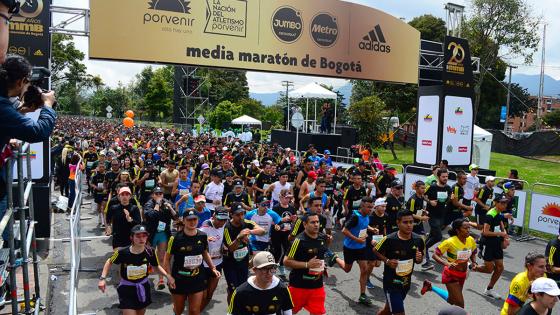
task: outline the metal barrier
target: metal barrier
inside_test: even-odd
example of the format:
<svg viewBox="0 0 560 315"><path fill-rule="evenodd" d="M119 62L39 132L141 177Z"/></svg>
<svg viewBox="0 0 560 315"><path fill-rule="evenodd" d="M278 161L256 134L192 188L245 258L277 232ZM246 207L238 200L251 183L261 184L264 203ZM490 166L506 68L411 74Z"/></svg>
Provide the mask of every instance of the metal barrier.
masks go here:
<svg viewBox="0 0 560 315"><path fill-rule="evenodd" d="M339 156L345 156L349 157L351 156L351 152L350 148L341 147L337 147L336 155ZM345 155L341 154L340 150L341 151L346 152L346 154Z"/></svg>
<svg viewBox="0 0 560 315"><path fill-rule="evenodd" d="M79 273L81 266L81 226L80 222L81 218L81 209L83 194L83 189L82 185L84 177L84 173L80 170L83 162L80 158L76 171L75 180L76 185L75 186L76 193L75 200L72 206L69 219L70 237L71 252L70 273L69 299L68 310L68 315L77 315L77 292L79 281Z"/></svg>
<svg viewBox="0 0 560 315"><path fill-rule="evenodd" d="M39 281L39 275L36 243L35 238L35 228L33 200L31 168L31 152L29 143L20 143L18 148L14 152L13 156L9 158L5 161L6 181L7 205L5 213L0 222L0 234L3 234L7 227L7 232L9 265L3 264L3 269L9 271L10 301L3 300L0 305L11 304L12 314L19 314L18 304L23 302L23 308L22 312L26 314L38 314L41 308L41 301ZM18 267L22 267L23 289L24 295L23 299L17 299L17 289L16 272ZM14 208L14 198L13 194L14 182L13 174L14 160L15 158L17 165L17 177L16 182L17 188L18 206ZM14 224L16 213L19 218L19 231L20 243L17 249L15 246ZM30 261L33 267L34 277L34 294L31 298L30 288L29 265ZM16 261L16 250L21 254L21 263ZM26 166L27 178L23 176L24 172ZM24 165L24 156L26 159L26 165ZM28 222L26 215L30 216ZM4 243L3 237L0 244ZM31 251L31 259L28 257ZM32 301L34 305L32 310Z"/></svg>

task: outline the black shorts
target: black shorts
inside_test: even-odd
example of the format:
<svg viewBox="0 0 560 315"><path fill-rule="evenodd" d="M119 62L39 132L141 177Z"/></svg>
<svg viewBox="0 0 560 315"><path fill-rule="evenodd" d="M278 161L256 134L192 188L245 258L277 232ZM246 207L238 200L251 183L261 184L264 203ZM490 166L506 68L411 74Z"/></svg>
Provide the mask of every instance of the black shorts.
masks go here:
<svg viewBox="0 0 560 315"><path fill-rule="evenodd" d="M215 278L215 275L214 275L209 267L204 267L206 273L209 278ZM222 273L222 269L223 263L220 264L215 266L216 270Z"/></svg>
<svg viewBox="0 0 560 315"><path fill-rule="evenodd" d="M373 248L373 247L371 244L371 239L366 240L367 244L365 250L365 260L369 261L373 261L380 260L378 256L374 253ZM346 255L345 256L346 258Z"/></svg>
<svg viewBox="0 0 560 315"><path fill-rule="evenodd" d="M187 295L199 292L206 290L208 283L208 276L205 268L201 266L202 267L197 268L192 271L193 275L191 276L185 276L178 274L172 274L175 280L176 288L172 290L170 287L170 292L173 294L183 295Z"/></svg>
<svg viewBox="0 0 560 315"><path fill-rule="evenodd" d="M367 246L361 249L352 249L345 247L343 247L343 251L344 259L345 264L351 264L355 261L362 261L366 260L366 249Z"/></svg>
<svg viewBox="0 0 560 315"><path fill-rule="evenodd" d="M95 194L94 197L94 201L96 204L100 204L104 201L106 196L102 195Z"/></svg>
<svg viewBox="0 0 560 315"><path fill-rule="evenodd" d="M147 307L152 303L151 298L151 287L149 281L143 284L145 291L146 299L143 303L139 301L137 290L135 286L121 285L117 286L117 290L119 301L119 309L124 309L141 310Z"/></svg>
<svg viewBox="0 0 560 315"><path fill-rule="evenodd" d="M477 221L479 225L484 225L484 221L487 213L488 212L483 209L479 208L476 208L475 211Z"/></svg>
<svg viewBox="0 0 560 315"><path fill-rule="evenodd" d="M483 252L483 260L486 261L503 260L504 255L502 247L502 239L501 237L497 238L493 237L491 238L485 238Z"/></svg>
<svg viewBox="0 0 560 315"><path fill-rule="evenodd" d="M236 262L230 261L225 261L222 263L223 267L223 272L228 286L228 290L233 291L242 284L247 281L249 272L248 269L248 263L245 261Z"/></svg>

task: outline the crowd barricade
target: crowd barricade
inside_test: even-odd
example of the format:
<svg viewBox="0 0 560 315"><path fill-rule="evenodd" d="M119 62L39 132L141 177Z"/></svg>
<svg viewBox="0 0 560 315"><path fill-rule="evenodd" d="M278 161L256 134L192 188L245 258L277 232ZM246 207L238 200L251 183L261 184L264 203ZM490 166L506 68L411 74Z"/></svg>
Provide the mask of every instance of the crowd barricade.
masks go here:
<svg viewBox="0 0 560 315"><path fill-rule="evenodd" d="M338 156L351 157L351 152L350 148L341 147L337 147L336 155Z"/></svg>
<svg viewBox="0 0 560 315"><path fill-rule="evenodd" d="M0 235L6 234L8 247L0 249L0 259L5 262L0 266L1 286L6 280L3 273L8 272L9 290L5 290L5 296L1 296L0 307L11 303L11 314L23 313L28 314L38 314L41 309L42 302L40 293L39 276L37 252L35 236L35 228L31 168L31 161L32 157L30 143L19 143L12 156L4 161L6 180L6 210L0 222ZM16 275L18 268L21 268L23 284L23 298L18 298L18 290ZM34 279L34 291L32 296L30 290L30 279L29 272L30 264L33 269ZM13 170L15 160L18 169L15 176ZM16 260L17 252L21 256L21 260ZM16 247L15 237L19 238L19 243ZM4 236L0 240L0 245L4 243ZM26 171L27 177L24 177L24 166ZM17 199L13 200L15 192ZM18 308L21 303L21 309Z"/></svg>
<svg viewBox="0 0 560 315"><path fill-rule="evenodd" d="M558 235L560 230L560 196L548 193L535 192L535 188L540 187L560 189L560 185L555 185L537 182L531 186L532 192L531 194L530 209L528 224L528 230L532 230L554 235Z"/></svg>
<svg viewBox="0 0 560 315"><path fill-rule="evenodd" d="M79 283L79 274L81 266L81 240L82 242L81 233L81 212L83 196L83 181L85 177L85 173L81 169L84 161L80 160L76 169L75 182L76 182L75 191L76 192L74 202L71 208L69 220L70 240L70 251L71 255L70 264L70 277L69 294L68 315L77 315L77 291Z"/></svg>
<svg viewBox="0 0 560 315"><path fill-rule="evenodd" d="M431 168L422 167L418 166L411 165L407 165L404 169L403 175L404 191L405 199L407 200L415 193L412 188L412 184L419 180L425 182L427 177L426 172L428 174L432 174ZM454 185L457 181L455 180L457 173L453 171L449 171L450 175L447 184L450 186ZM413 171L416 170L416 172Z"/></svg>

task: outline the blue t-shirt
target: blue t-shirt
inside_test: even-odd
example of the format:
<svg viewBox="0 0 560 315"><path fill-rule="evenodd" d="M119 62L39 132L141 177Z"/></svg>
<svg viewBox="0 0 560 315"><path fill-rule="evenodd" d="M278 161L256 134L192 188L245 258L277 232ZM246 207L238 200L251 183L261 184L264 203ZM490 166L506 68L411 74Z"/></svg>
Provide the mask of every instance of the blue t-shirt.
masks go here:
<svg viewBox="0 0 560 315"><path fill-rule="evenodd" d="M345 227L348 230L356 237L360 237L361 233L367 233L367 229L369 224L369 215L363 215L358 211L354 209L352 217L346 222ZM366 243L359 243L348 237L345 237L343 243L345 247L352 249L361 249L366 247Z"/></svg>
<svg viewBox="0 0 560 315"><path fill-rule="evenodd" d="M274 211L268 208L267 211L264 215L258 215L258 209L254 209L246 214L245 218L254 222L265 230L266 232L263 236L251 235L250 238L250 242L258 241L263 242L270 242L270 230L273 225L280 223L281 217Z"/></svg>
<svg viewBox="0 0 560 315"><path fill-rule="evenodd" d="M212 213L208 208L204 207L202 212L200 212L195 209L194 211L197 215L199 219L197 228L201 227L203 222L211 218L212 217Z"/></svg>

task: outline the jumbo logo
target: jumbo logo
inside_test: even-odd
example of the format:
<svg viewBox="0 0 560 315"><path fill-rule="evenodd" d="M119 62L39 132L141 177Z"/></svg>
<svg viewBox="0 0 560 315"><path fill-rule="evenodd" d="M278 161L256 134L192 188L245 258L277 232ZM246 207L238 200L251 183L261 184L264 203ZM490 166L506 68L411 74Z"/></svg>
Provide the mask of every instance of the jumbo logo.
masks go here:
<svg viewBox="0 0 560 315"><path fill-rule="evenodd" d="M284 6L277 9L274 13L272 19L272 30L275 36L281 41L285 43L292 43L298 40L302 34L303 28L303 22L301 16L301 12L289 6Z"/></svg>

